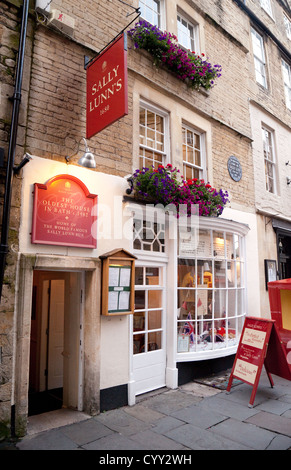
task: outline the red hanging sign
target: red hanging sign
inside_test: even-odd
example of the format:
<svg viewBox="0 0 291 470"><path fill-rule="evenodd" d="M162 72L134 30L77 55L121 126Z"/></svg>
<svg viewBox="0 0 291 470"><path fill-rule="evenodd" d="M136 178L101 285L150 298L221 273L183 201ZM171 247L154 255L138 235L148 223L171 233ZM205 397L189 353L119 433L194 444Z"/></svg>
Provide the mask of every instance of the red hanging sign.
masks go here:
<svg viewBox="0 0 291 470"><path fill-rule="evenodd" d="M86 135L88 139L128 113L127 72L127 59L126 34L124 33L104 50L87 68L87 107L86 111L87 117L87 126Z"/></svg>
<svg viewBox="0 0 291 470"><path fill-rule="evenodd" d="M96 248L97 244L97 195L90 194L87 188L82 181L75 177L70 175L59 175L52 178L45 184L35 183L34 188L33 220L32 223L32 243L39 244L56 245L89 248Z"/></svg>
<svg viewBox="0 0 291 470"><path fill-rule="evenodd" d="M266 370L271 386L274 385L271 375L272 373L291 381L291 367L288 363L286 353L279 335L279 332L274 320L265 319L257 317L246 317L237 352L227 388L227 392L230 392L233 379L234 377L252 386L253 388L249 404L251 408L253 405L263 365L265 365Z"/></svg>

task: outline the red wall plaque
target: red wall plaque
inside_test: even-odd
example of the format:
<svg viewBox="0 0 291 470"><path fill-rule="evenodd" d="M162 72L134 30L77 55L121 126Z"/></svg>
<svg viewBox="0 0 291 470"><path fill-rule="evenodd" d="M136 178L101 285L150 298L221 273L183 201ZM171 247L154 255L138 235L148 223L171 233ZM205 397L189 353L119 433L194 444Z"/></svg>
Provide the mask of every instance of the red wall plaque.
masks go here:
<svg viewBox="0 0 291 470"><path fill-rule="evenodd" d="M88 139L109 125L122 117L128 113L127 70L127 59L126 34L124 33L104 50L87 68L87 125L86 134Z"/></svg>
<svg viewBox="0 0 291 470"><path fill-rule="evenodd" d="M32 243L90 248L96 248L97 244L97 195L90 194L87 188L82 181L75 177L70 175L59 175L52 178L46 184L34 183L34 196L32 230Z"/></svg>

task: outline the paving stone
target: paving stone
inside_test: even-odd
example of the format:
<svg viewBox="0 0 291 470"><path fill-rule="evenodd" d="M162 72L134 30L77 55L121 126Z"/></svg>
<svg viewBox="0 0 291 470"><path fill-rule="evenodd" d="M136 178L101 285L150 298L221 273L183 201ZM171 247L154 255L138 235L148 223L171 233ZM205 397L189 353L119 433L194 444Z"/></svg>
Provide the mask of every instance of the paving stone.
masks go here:
<svg viewBox="0 0 291 470"><path fill-rule="evenodd" d="M52 430L45 432L32 436L28 436L16 445L19 450L72 450L77 448L79 446L67 437L59 430Z"/></svg>
<svg viewBox="0 0 291 470"><path fill-rule="evenodd" d="M209 410L212 410L225 416L234 418L243 421L249 417L259 412L260 411L256 411L256 408L249 408L247 402L246 404L236 403L225 398L220 398L221 394L213 397L204 399L199 405L199 406Z"/></svg>
<svg viewBox="0 0 291 470"><path fill-rule="evenodd" d="M154 431L163 434L172 429L174 429L185 424L185 422L170 416L166 416L158 421L156 425L152 428L153 430Z"/></svg>
<svg viewBox="0 0 291 470"><path fill-rule="evenodd" d="M251 424L260 413L248 419L247 422L242 422L235 420L231 418L223 422L218 424L211 429L211 431L241 444L250 448L257 450L262 450L267 449L276 434L265 429L262 429L256 426Z"/></svg>
<svg viewBox="0 0 291 470"><path fill-rule="evenodd" d="M172 413L172 411L178 410L192 405L200 402L202 398L201 396L196 396L193 394L183 392L177 389L178 390L171 390L161 395L155 396L147 400L143 403L147 407L165 414L168 415Z"/></svg>
<svg viewBox="0 0 291 470"><path fill-rule="evenodd" d="M178 442L179 442L190 449L197 450L247 450L251 448L249 447L229 439L223 437L214 433L210 430L204 430L195 426L191 424L185 424L185 425L173 430L167 432L165 435Z"/></svg>
<svg viewBox="0 0 291 470"><path fill-rule="evenodd" d="M151 423L146 423L137 418L133 416L129 413L124 411L124 409L115 409L101 414L93 419L101 423L102 423L109 428L126 436L129 436L136 433L144 430L151 427Z"/></svg>
<svg viewBox="0 0 291 470"><path fill-rule="evenodd" d="M165 436L164 435L155 433L153 430L147 430L130 437L132 440L141 444L147 449L154 450L184 450L185 446L180 443Z"/></svg>
<svg viewBox="0 0 291 470"><path fill-rule="evenodd" d="M291 405L290 403L286 403L282 401L270 399L263 403L257 406L256 409L257 409L261 410L280 415L286 411L291 409Z"/></svg>
<svg viewBox="0 0 291 470"><path fill-rule="evenodd" d="M95 441L88 444L82 446L83 449L88 450L119 450L117 451L124 450L147 450L145 446L137 442L135 442L131 439L125 436L123 436L118 433L115 433L108 436L99 439Z"/></svg>
<svg viewBox="0 0 291 470"><path fill-rule="evenodd" d="M282 416L287 418L291 420L291 409L288 410L281 415Z"/></svg>
<svg viewBox="0 0 291 470"><path fill-rule="evenodd" d="M61 428L62 433L72 440L74 442L79 445L86 444L90 442L113 433L113 431L108 428L101 423L93 419L89 420L81 423L75 424Z"/></svg>
<svg viewBox="0 0 291 470"><path fill-rule="evenodd" d="M134 417L146 423L154 423L158 420L164 417L164 414L146 407L141 404L138 404L132 407L126 407L125 412Z"/></svg>
<svg viewBox="0 0 291 470"><path fill-rule="evenodd" d="M184 421L200 428L206 429L228 418L227 417L219 413L214 412L213 410L207 410L199 405L194 405L194 406L186 408L182 410L176 411L170 415L180 420Z"/></svg>
<svg viewBox="0 0 291 470"><path fill-rule="evenodd" d="M290 403L291 405L291 394L287 394L282 396L279 398L279 401L282 401L286 403Z"/></svg>
<svg viewBox="0 0 291 470"><path fill-rule="evenodd" d="M268 450L291 450L291 438L284 436L279 436L277 435L271 442L267 449Z"/></svg>
<svg viewBox="0 0 291 470"><path fill-rule="evenodd" d="M261 428L267 429L287 436L291 438L291 422L288 418L271 413L263 411L247 419L246 422L251 423Z"/></svg>

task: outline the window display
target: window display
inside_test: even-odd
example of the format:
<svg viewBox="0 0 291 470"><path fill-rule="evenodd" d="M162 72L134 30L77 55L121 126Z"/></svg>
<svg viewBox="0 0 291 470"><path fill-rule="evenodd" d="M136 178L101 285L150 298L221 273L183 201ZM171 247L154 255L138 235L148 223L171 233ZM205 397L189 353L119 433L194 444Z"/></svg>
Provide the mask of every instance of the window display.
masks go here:
<svg viewBox="0 0 291 470"><path fill-rule="evenodd" d="M196 248L192 252L192 257L178 256L177 271L177 353L200 353L235 347L238 343L245 313L245 293L244 270L244 260L242 256L242 237L231 232L200 229Z"/></svg>

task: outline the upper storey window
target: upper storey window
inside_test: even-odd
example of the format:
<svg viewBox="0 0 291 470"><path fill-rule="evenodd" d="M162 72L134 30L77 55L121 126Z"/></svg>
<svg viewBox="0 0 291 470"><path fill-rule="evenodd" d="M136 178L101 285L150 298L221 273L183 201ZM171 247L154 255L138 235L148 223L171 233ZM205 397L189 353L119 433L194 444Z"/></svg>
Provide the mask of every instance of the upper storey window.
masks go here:
<svg viewBox="0 0 291 470"><path fill-rule="evenodd" d="M252 28L251 31L252 38L253 50L255 69L256 81L264 87L267 88L266 71L265 55L264 50L264 45L263 38L257 31Z"/></svg>
<svg viewBox="0 0 291 470"><path fill-rule="evenodd" d="M285 15L283 15L284 19L284 23L287 37L291 40L291 22L289 18Z"/></svg>
<svg viewBox="0 0 291 470"><path fill-rule="evenodd" d="M263 145L264 155L265 170L266 186L266 190L272 193L275 193L275 163L274 142L274 138L273 133L269 130L263 127L262 130Z"/></svg>
<svg viewBox="0 0 291 470"><path fill-rule="evenodd" d="M198 40L198 26L190 22L184 17L178 13L177 18L177 24L178 40L181 46L188 50L198 52L199 47Z"/></svg>
<svg viewBox="0 0 291 470"><path fill-rule="evenodd" d="M161 8L161 0L139 0L139 6L141 13L141 17L143 18L150 23L159 27L160 28L162 27Z"/></svg>
<svg viewBox="0 0 291 470"><path fill-rule="evenodd" d="M271 4L271 0L260 0L261 7L272 17L273 17Z"/></svg>
<svg viewBox="0 0 291 470"><path fill-rule="evenodd" d="M291 110L291 68L289 64L282 59L282 67L283 71L284 87L285 91L286 103L287 107Z"/></svg>
<svg viewBox="0 0 291 470"><path fill-rule="evenodd" d="M140 104L139 123L139 142L140 140L139 168L162 165L166 164L168 144L168 115L160 110L154 107L144 103Z"/></svg>

